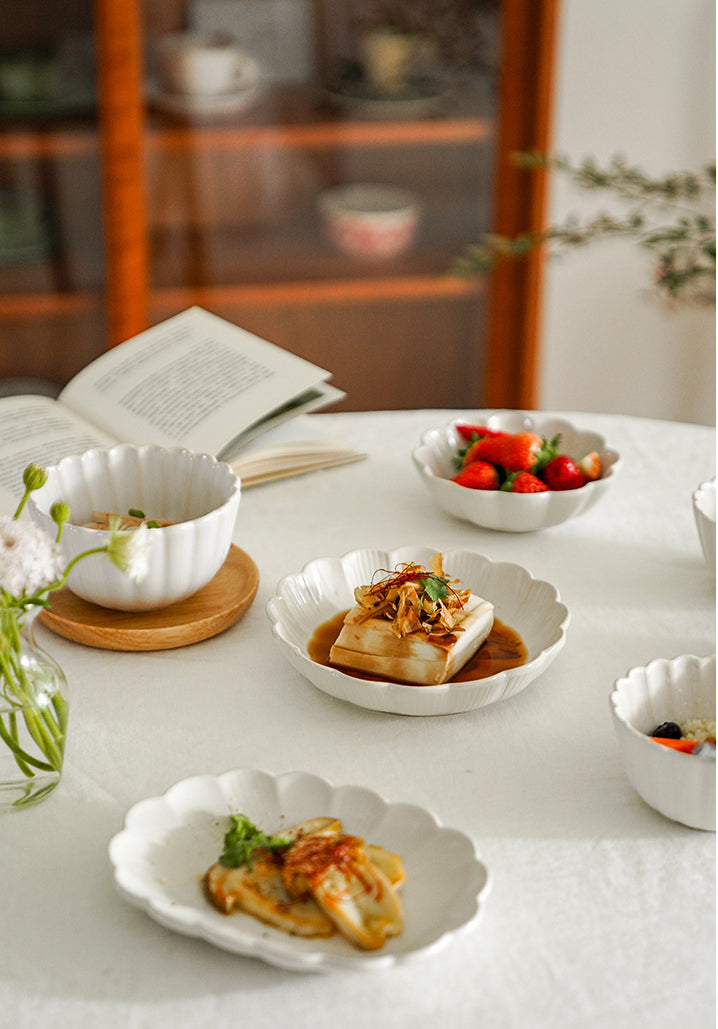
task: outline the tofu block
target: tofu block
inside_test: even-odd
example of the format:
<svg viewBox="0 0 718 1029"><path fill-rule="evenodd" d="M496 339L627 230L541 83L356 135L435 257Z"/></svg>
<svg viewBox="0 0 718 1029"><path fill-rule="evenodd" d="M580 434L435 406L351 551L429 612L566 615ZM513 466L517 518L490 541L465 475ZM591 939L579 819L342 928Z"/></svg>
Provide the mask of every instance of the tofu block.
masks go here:
<svg viewBox="0 0 718 1029"><path fill-rule="evenodd" d="M494 608L490 602L471 594L465 604L463 617L460 623L463 631L459 632L455 642L447 647L430 642L422 632L415 632L402 637L397 636L387 620L372 618L360 621L363 610L357 605L348 612L338 637L330 652L330 663L384 678L420 685L434 685L446 682L473 656L491 631L494 619Z"/></svg>

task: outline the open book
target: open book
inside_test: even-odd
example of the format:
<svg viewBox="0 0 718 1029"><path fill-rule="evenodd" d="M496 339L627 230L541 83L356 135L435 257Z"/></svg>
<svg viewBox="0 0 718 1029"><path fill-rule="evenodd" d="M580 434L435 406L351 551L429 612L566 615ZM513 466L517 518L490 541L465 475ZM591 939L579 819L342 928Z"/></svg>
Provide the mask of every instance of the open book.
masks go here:
<svg viewBox="0 0 718 1029"><path fill-rule="evenodd" d="M359 459L360 452L319 441L274 446L263 452L253 448L244 466L239 452L253 439L303 412L312 411L343 398L344 394L329 384L330 373L196 306L102 354L73 378L55 400L45 396L10 396L0 399L0 511L11 514L11 502L22 493L22 472L29 462L50 466L62 457L94 447L125 442L177 446L214 455L232 464L245 486Z"/></svg>

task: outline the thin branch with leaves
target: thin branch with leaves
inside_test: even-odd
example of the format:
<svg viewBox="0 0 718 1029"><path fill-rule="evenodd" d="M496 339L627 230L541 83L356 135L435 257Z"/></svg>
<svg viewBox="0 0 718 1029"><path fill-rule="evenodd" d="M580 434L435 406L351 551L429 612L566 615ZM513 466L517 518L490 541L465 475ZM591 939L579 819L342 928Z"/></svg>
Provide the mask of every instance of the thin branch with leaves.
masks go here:
<svg viewBox="0 0 718 1029"><path fill-rule="evenodd" d="M491 271L500 261L524 258L538 247L545 246L553 256L609 238L629 238L652 256L654 267L654 286L662 296L674 303L716 304L715 163L697 172L681 172L653 178L617 157L605 168L600 168L591 157L576 166L565 158L535 153L515 153L512 159L517 166L530 170L552 170L568 175L573 184L586 191L609 192L628 208L621 217L602 212L584 221L572 215L563 224L550 226L543 231L522 233L512 238L492 233L484 234L478 243L468 246L463 255L455 260L452 270L456 274L468 277Z"/></svg>

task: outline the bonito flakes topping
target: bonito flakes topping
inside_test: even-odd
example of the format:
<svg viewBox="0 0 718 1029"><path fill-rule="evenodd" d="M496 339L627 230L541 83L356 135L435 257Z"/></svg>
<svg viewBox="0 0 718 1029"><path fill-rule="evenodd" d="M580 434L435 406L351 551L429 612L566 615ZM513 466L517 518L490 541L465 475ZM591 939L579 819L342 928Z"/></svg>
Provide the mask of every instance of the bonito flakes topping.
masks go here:
<svg viewBox="0 0 718 1029"><path fill-rule="evenodd" d="M357 587L354 592L355 602L363 610L358 622L374 617L390 622L393 633L400 638L415 632L423 632L429 641L437 645L449 647L456 642L457 634L463 631L461 624L464 606L470 595L470 589L454 587L460 586L459 580L450 580L444 575L441 553L431 556L429 570L413 562L402 563L393 572L381 570L375 574L383 574L383 578L368 585Z"/></svg>

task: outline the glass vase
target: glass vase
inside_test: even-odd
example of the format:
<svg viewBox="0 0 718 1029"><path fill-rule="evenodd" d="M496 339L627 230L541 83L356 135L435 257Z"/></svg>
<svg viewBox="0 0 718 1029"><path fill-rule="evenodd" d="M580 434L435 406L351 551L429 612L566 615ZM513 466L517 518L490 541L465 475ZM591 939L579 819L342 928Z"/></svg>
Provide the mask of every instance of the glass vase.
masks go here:
<svg viewBox="0 0 718 1029"><path fill-rule="evenodd" d="M0 639L0 813L20 810L45 800L57 786L62 773L68 714L67 681L58 663L34 641L32 619L20 624L7 618L2 619Z"/></svg>

